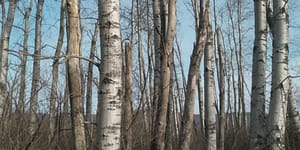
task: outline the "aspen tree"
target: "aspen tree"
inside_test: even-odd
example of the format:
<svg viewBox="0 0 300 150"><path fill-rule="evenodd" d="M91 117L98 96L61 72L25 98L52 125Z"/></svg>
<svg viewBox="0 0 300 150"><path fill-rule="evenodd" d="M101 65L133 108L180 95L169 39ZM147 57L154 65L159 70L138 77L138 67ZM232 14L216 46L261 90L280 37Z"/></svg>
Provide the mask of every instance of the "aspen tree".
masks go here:
<svg viewBox="0 0 300 150"><path fill-rule="evenodd" d="M163 43L161 67L161 74L160 97L158 106L157 110L155 126L155 131L151 147L152 149L163 150L165 147L165 135L166 131L167 113L168 104L169 96L169 88L171 71L170 60L173 49L173 42L176 30L176 0L163 0L165 1L161 1L162 15L162 29L161 34L163 35L161 39Z"/></svg>
<svg viewBox="0 0 300 150"><path fill-rule="evenodd" d="M93 70L94 66L93 62L89 62L88 67L87 84L86 82L87 87L86 92L86 106L85 119L87 122L86 126L87 134L86 136L88 144L87 142L87 144L90 148L91 147L93 134L93 125L92 120L93 122L92 115L92 99L93 93L92 95L93 89L93 75L94 71ZM92 38L90 52L90 57L89 55L90 60L94 60L96 49L97 38L99 35L99 23L98 20L95 24L94 31Z"/></svg>
<svg viewBox="0 0 300 150"><path fill-rule="evenodd" d="M218 144L218 149L223 150L224 150L225 136L225 54L223 44L223 40L221 31L220 27L217 27L216 32L217 36L217 40L219 59L219 65L218 63L219 69L219 91L220 89L219 97L220 103L219 126L219 130L218 137L219 141Z"/></svg>
<svg viewBox="0 0 300 150"><path fill-rule="evenodd" d="M155 124L157 111L159 94L160 88L160 84L161 78L160 80L161 66L161 24L160 5L160 0L153 0L152 6L153 8L153 14L154 32L154 53L155 57L154 76L154 89L152 105L152 129L152 134L154 135Z"/></svg>
<svg viewBox="0 0 300 150"><path fill-rule="evenodd" d="M286 120L287 106L288 92L289 88L288 75L288 41L289 43L288 34L288 0L273 0L273 15L272 20L273 30L272 35L273 33L273 44L272 67L272 77L271 94L271 98L269 112L269 120L268 125L269 129L268 131L270 136L268 145L270 150L281 150L286 148L284 139L285 135L286 125L285 127Z"/></svg>
<svg viewBox="0 0 300 150"><path fill-rule="evenodd" d="M31 88L30 103L30 133L33 137L33 135L36 131L37 125L37 120L38 100L38 95L40 88L40 59L37 57L41 55L42 45L42 38L41 34L42 26L42 16L44 0L38 0L36 12L35 32L34 52L35 58L34 56L33 68L33 72Z"/></svg>
<svg viewBox="0 0 300 150"><path fill-rule="evenodd" d="M132 136L132 128L131 126L133 117L132 114L132 72L133 74L132 68L133 48L131 44L129 43L125 43L125 55L124 76L125 74L124 81L124 92L123 111L123 117L125 118L122 118L124 123L123 129L123 133L124 149L127 150L131 150L133 145Z"/></svg>
<svg viewBox="0 0 300 150"><path fill-rule="evenodd" d="M55 134L55 113L56 109L55 108L56 101L58 98L57 88L58 78L59 61L58 59L54 59L53 63L52 76L52 81L50 95L50 107L49 112L50 110L49 127L50 132L49 137L50 144L52 142L53 142ZM61 50L63 45L65 22L64 23L65 11L65 0L61 0L60 17L59 36L60 37L58 37L56 50L55 52L55 56L58 57L60 56ZM56 145L54 144L56 143L52 144L50 145L52 146Z"/></svg>
<svg viewBox="0 0 300 150"><path fill-rule="evenodd" d="M1 40L0 43L0 119L5 116L3 116L5 103L7 103L7 82L8 62L8 53L10 36L14 20L15 11L17 4L17 0L11 0L10 2L9 0L9 5L7 17L6 18L5 6L4 1L1 1L2 11L2 28L0 40Z"/></svg>
<svg viewBox="0 0 300 150"><path fill-rule="evenodd" d="M191 58L189 69L186 91L186 95L184 107L184 112L180 132L178 149L182 150L189 149L191 138L192 127L194 111L194 100L197 88L197 84L199 76L200 64L203 55L208 33L208 23L209 19L208 18L210 14L209 13L209 7L210 5L208 0L202 0L200 3L200 13L197 12L199 11L195 11L195 16L199 15L199 20L197 19L198 17L194 18L196 23L199 21L199 26L195 26L196 34L196 41ZM197 6L196 1L194 1L194 4L196 8Z"/></svg>
<svg viewBox="0 0 300 150"><path fill-rule="evenodd" d="M299 113L297 105L297 103L293 87L291 82L293 81L290 78L289 85L288 100L288 107L287 105L288 111L288 117L291 128L289 129L293 132L288 134L292 134L290 141L294 141L294 145L289 145L292 146L293 146L294 149L300 149L300 142L299 144L300 138L300 122Z"/></svg>
<svg viewBox="0 0 300 150"><path fill-rule="evenodd" d="M251 103L250 138L250 144L251 150L258 150L262 149L266 146L265 137L266 124L265 115L265 95L266 83L265 79L266 65L267 38L268 31L267 28L267 0L254 0L255 18L255 38L253 52L252 76L252 94Z"/></svg>
<svg viewBox="0 0 300 150"><path fill-rule="evenodd" d="M27 67L26 69L27 63L27 56L25 55L23 55L22 58L20 66L21 66L20 79L20 89L18 103L18 107L17 107L20 112L20 113L24 113L25 109L24 110L25 104L25 98L26 80L26 73ZM29 18L31 13L33 2L33 0L30 0L29 7L28 7L23 15L24 15L24 31L23 48L23 52L26 53L28 52L28 46L29 28Z"/></svg>
<svg viewBox="0 0 300 150"><path fill-rule="evenodd" d="M204 54L204 91L205 111L206 128L207 146L207 150L215 150L217 146L216 145L216 113L215 106L216 104L215 99L214 70L214 59L212 29L211 21L209 15L208 17L207 41L206 44ZM208 8L208 16L209 14L209 6Z"/></svg>
<svg viewBox="0 0 300 150"><path fill-rule="evenodd" d="M86 146L84 126L83 105L81 92L79 63L80 63L78 56L80 55L79 48L79 44L80 34L79 27L78 0L67 0L67 24L69 25L68 29L67 40L67 67L68 85L70 101L71 111L72 132L73 140L73 149L78 150L85 150Z"/></svg>
<svg viewBox="0 0 300 150"><path fill-rule="evenodd" d="M99 95L97 113L96 145L95 149L107 150L116 149L120 149L121 123L121 110L122 88L122 51L121 46L120 23L120 0L98 0L99 7L99 18L100 20L99 25L100 29L101 49L100 79L99 88Z"/></svg>

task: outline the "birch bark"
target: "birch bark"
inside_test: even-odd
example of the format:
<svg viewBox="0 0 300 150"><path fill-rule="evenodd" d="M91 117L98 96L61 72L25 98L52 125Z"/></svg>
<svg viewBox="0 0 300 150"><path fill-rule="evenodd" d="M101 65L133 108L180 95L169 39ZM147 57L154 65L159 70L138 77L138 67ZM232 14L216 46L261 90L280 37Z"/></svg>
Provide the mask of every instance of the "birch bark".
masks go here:
<svg viewBox="0 0 300 150"><path fill-rule="evenodd" d="M0 119L2 119L4 110L4 108L7 98L7 82L8 62L8 57L9 43L12 27L14 20L15 10L17 5L17 1L15 0L11 0L9 3L8 14L6 18L5 15L5 10L4 1L1 1L2 9L2 26L0 46L0 92Z"/></svg>
<svg viewBox="0 0 300 150"><path fill-rule="evenodd" d="M281 150L286 148L284 139L285 133L285 127L286 120L285 120L287 108L287 104L289 84L288 79L287 81L288 75L288 6L288 0L273 0L273 20L272 18L273 26L273 45L272 68L272 78L271 93L271 97L269 113L269 136L270 134L269 142L270 150Z"/></svg>
<svg viewBox="0 0 300 150"><path fill-rule="evenodd" d="M267 39L268 30L267 29L267 0L254 0L255 12L255 38L253 52L252 80L252 96L251 103L250 138L250 146L252 150L258 150L263 149L266 145L265 133L266 129L265 110L265 91L266 83L265 79L266 63Z"/></svg>
<svg viewBox="0 0 300 150"><path fill-rule="evenodd" d="M120 23L120 0L99 0L99 15L100 21L99 25L100 29L101 47L100 81L97 117L96 145L96 149L107 150L114 150L120 148L121 124L121 110L122 88L122 51L121 46Z"/></svg>
<svg viewBox="0 0 300 150"><path fill-rule="evenodd" d="M216 104L215 99L214 70L214 52L213 45L212 28L211 23L210 16L208 16L208 21L207 42L205 47L204 58L204 89L205 109L205 120L207 121L206 128L207 146L207 150L214 150L217 148L216 144L216 111L215 106Z"/></svg>

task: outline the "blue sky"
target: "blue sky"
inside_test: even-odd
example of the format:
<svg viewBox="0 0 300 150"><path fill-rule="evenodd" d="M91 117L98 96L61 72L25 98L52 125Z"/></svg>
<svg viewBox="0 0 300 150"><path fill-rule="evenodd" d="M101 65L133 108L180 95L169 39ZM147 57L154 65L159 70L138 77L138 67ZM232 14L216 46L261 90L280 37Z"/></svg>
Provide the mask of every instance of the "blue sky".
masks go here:
<svg viewBox="0 0 300 150"><path fill-rule="evenodd" d="M194 26L194 20L189 7L187 4L191 0L179 0L177 3L177 20L178 18L177 34L180 46L181 46L185 74L187 76L190 57L195 39ZM53 55L54 53L58 35L59 16L60 6L60 1L52 0L45 0L43 15L42 36L42 44L45 46L43 50L43 55ZM298 9L300 5L300 1L289 1L290 25L290 70L292 75L300 75L300 64L299 62L300 54L298 50L300 47L299 43L300 39L299 35L300 29L300 20L296 18L300 15ZM90 48L90 33L93 32L94 23L96 20L91 18L97 18L97 5L96 0L82 0L81 10L83 19L82 20L84 27L82 52L84 56L88 56ZM253 1L246 1L245 7L247 7L247 15L250 15L249 19L245 20L245 24L243 24L243 29L245 30L244 37L244 57L246 68L245 67L246 78L251 79L251 70L249 70L252 59L252 50L254 38L253 31L254 24L253 17ZM217 5L218 21L225 32L229 21L225 17L227 13L225 2L224 0L221 1L215 0L219 3ZM18 43L22 43L23 37L23 32L17 28L13 28L10 44L10 49L17 50L22 49ZM41 64L42 66L41 75L45 81L51 81L51 78L52 60L43 60ZM30 19L30 23L29 52L33 53L34 39L34 22L35 10L36 5L34 3ZM49 84L40 93L41 101L45 109L47 106L47 100L49 97ZM17 9L14 25L24 27L23 18ZM31 70L28 68L28 78L27 91L28 89L27 100L30 93L30 86ZM18 65L20 61L15 56L10 56L10 63L13 65ZM121 7L124 8L129 6L131 2L127 0L121 0ZM294 79L297 88L300 92L300 78ZM24 9L24 3L27 7L29 0L24 2L19 2L20 9ZM28 58L28 66L32 67L32 58ZM61 77L61 85L60 89L62 92L64 81L63 77ZM271 58L271 45L269 45L268 57ZM251 81L247 79L247 85L251 87ZM15 75L15 71L11 71L11 78ZM96 107L96 95L95 97L94 111ZM64 74L63 67L59 70ZM198 108L196 107L194 112L198 112ZM194 106L198 106L197 102ZM211 2L211 6L213 6L212 1ZM269 63L269 68L271 67Z"/></svg>

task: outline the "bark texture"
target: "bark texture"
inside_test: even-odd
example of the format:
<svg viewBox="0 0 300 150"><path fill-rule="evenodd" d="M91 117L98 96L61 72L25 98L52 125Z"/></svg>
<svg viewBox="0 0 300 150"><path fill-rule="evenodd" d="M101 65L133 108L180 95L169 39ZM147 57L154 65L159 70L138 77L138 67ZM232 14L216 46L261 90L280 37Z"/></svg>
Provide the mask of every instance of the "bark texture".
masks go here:
<svg viewBox="0 0 300 150"><path fill-rule="evenodd" d="M273 0L273 20L272 18L273 26L273 45L272 68L272 78L271 93L271 97L269 113L270 114L269 123L268 128L269 126L268 134L270 135L269 140L269 146L268 144L270 150L281 150L286 148L284 139L285 135L286 125L285 127L286 119L286 114L289 84L288 79L288 15L287 0Z"/></svg>
<svg viewBox="0 0 300 150"><path fill-rule="evenodd" d="M0 49L0 119L2 119L5 105L7 102L7 82L8 62L8 56L9 44L10 36L14 19L15 11L17 4L17 0L11 0L10 2L9 0L9 5L7 17L5 17L5 8L4 1L1 2L2 8L2 25Z"/></svg>
<svg viewBox="0 0 300 150"><path fill-rule="evenodd" d="M71 111L71 115L73 143L73 148L76 150L85 150L86 146L84 126L83 105L82 101L81 88L80 70L79 69L80 62L78 57L80 54L79 50L79 46L80 32L79 27L78 0L67 0L67 10L68 16L67 21L69 26L68 30L67 39L68 45L67 59L68 57L67 64L68 86L69 92Z"/></svg>
<svg viewBox="0 0 300 150"><path fill-rule="evenodd" d="M132 129L131 127L133 119L132 113L132 73L133 75L132 68L133 48L131 44L127 43L125 43L125 68L124 73L125 71L124 90L124 94L123 113L123 119L124 125L123 129L124 149L127 150L131 150L133 145L132 136Z"/></svg>
<svg viewBox="0 0 300 150"><path fill-rule="evenodd" d="M216 144L216 111L215 106L216 106L214 82L214 52L213 45L212 28L211 23L210 16L208 16L208 21L207 42L205 47L204 58L204 90L205 110L206 129L207 145L207 150L214 150L217 148Z"/></svg>
<svg viewBox="0 0 300 150"><path fill-rule="evenodd" d="M253 52L252 80L252 94L251 103L250 138L250 146L252 150L260 150L265 148L266 144L265 131L266 131L265 108L265 95L266 83L265 79L266 65L267 38L268 31L267 28L267 0L254 0L255 18L255 38Z"/></svg>
<svg viewBox="0 0 300 150"><path fill-rule="evenodd" d="M160 89L161 93L158 106L157 111L155 126L155 131L154 140L152 144L152 149L163 150L165 147L165 136L166 130L167 112L169 97L169 89L171 70L170 71L171 66L170 61L171 56L173 47L173 42L175 34L176 28L176 0L168 0L170 1L164 0L166 1L161 1L162 16L162 21L164 25L162 27L162 32L164 33L162 37L163 44L161 67L162 65L161 72L161 84Z"/></svg>
<svg viewBox="0 0 300 150"><path fill-rule="evenodd" d="M101 48L100 81L98 106L97 115L96 147L96 149L107 150L116 150L120 148L121 120L121 110L122 88L122 53L121 46L120 23L120 0L99 0L100 35L101 41Z"/></svg>

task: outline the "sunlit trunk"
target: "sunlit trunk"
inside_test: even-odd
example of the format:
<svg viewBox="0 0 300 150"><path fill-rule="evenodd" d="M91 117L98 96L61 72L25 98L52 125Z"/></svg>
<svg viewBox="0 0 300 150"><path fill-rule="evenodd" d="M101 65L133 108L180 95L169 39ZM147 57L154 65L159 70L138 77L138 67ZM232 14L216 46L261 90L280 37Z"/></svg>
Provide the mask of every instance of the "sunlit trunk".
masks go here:
<svg viewBox="0 0 300 150"><path fill-rule="evenodd" d="M271 98L269 112L269 121L268 128L269 126L268 134L270 135L269 140L270 150L278 150L285 149L285 139L284 141L286 126L285 127L286 120L287 104L289 84L288 75L288 41L289 43L288 36L288 5L286 0L273 0L273 7L274 15L272 20L274 29L272 33L273 33L273 45L272 68L272 77L271 94Z"/></svg>
<svg viewBox="0 0 300 150"><path fill-rule="evenodd" d="M160 90L161 92L158 105L155 126L155 130L154 137L152 137L154 140L151 146L152 149L163 150L165 147L165 138L166 128L167 112L169 96L169 88L171 71L170 60L173 49L173 42L175 34L176 28L176 0L168 0L170 1L164 0L166 1L161 1L162 15L162 30L161 32L163 36L162 37L163 47L162 51L161 74L161 81Z"/></svg>
<svg viewBox="0 0 300 150"><path fill-rule="evenodd" d="M265 140L266 123L265 114L265 95L266 83L265 79L266 65L267 38L268 31L267 26L267 16L266 12L267 10L266 6L267 4L267 0L258 0L254 1L255 11L255 39L253 51L252 79L252 90L251 109L250 132L250 144L251 150L259 150L263 149L266 145Z"/></svg>
<svg viewBox="0 0 300 150"><path fill-rule="evenodd" d="M69 27L68 29L67 40L68 47L67 50L67 59L68 57L67 63L68 85L70 99L71 113L72 130L73 142L73 148L76 150L85 150L86 148L84 125L83 106L81 88L80 70L79 68L80 62L78 58L80 54L79 49L80 51L79 44L80 36L78 6L78 0L67 0L67 5L68 15L67 19Z"/></svg>
<svg viewBox="0 0 300 150"><path fill-rule="evenodd" d="M205 110L206 129L207 145L207 150L215 150L216 148L216 109L215 107L216 103L215 96L214 67L214 56L212 28L210 20L210 16L209 15L208 23L207 40L204 53L204 90Z"/></svg>
<svg viewBox="0 0 300 150"><path fill-rule="evenodd" d="M202 56L204 52L205 46L207 39L208 20L209 14L209 2L208 0L204 0L200 2L200 14L196 10L195 15L196 16L200 15L199 16L200 20L196 19L199 17L196 17L195 20L196 24L199 20L199 27L195 26L196 34L196 44L194 47L190 62L188 77L185 101L182 120L182 124L180 130L179 142L178 149L182 150L189 149L190 149L191 136L193 124L194 108L195 100L194 100L196 93L197 88L197 84L199 76L200 64ZM194 2L194 7L198 7L195 0Z"/></svg>
<svg viewBox="0 0 300 150"><path fill-rule="evenodd" d="M99 16L100 20L99 24L100 28L101 48L100 80L99 91L99 95L97 113L96 149L108 150L120 148L121 124L121 109L122 89L122 51L121 46L120 23L120 0L99 0Z"/></svg>

